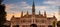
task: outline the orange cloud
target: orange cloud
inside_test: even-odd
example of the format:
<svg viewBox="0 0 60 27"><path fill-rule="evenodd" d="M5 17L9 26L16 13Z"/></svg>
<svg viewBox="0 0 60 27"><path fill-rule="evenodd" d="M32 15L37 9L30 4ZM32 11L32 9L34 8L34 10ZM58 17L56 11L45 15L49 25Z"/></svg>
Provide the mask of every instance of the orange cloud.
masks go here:
<svg viewBox="0 0 60 27"><path fill-rule="evenodd" d="M13 13L8 13L6 17L8 21L9 20L10 20L14 14L15 17L21 17L21 11L20 13L16 13L12 14ZM22 14L25 15L27 13Z"/></svg>
<svg viewBox="0 0 60 27"><path fill-rule="evenodd" d="M8 19L6 20L10 20L13 14L9 13L11 14L7 14L6 18Z"/></svg>
<svg viewBox="0 0 60 27"><path fill-rule="evenodd" d="M21 12L19 13L14 13L16 14L8 13L6 17L7 17L7 20L10 20L13 15L16 17L21 17ZM60 19L60 14L59 16L57 11L56 13L53 14L53 13L49 13L51 14L47 13L48 18L49 17L53 17L54 14L55 14L56 17L59 21ZM26 14L25 12L24 15Z"/></svg>
<svg viewBox="0 0 60 27"><path fill-rule="evenodd" d="M57 11L55 15L59 22L60 18L60 15L58 13Z"/></svg>

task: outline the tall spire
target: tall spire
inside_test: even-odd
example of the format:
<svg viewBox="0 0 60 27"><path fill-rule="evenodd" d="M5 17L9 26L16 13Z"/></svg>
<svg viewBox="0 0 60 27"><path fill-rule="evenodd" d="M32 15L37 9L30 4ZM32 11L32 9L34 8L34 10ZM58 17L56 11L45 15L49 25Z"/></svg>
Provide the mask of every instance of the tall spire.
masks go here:
<svg viewBox="0 0 60 27"><path fill-rule="evenodd" d="M44 13L44 17L47 17L46 12L45 10Z"/></svg>
<svg viewBox="0 0 60 27"><path fill-rule="evenodd" d="M12 18L16 17L14 16L13 14Z"/></svg>
<svg viewBox="0 0 60 27"><path fill-rule="evenodd" d="M35 5L33 0L32 10L32 14L35 15Z"/></svg>
<svg viewBox="0 0 60 27"><path fill-rule="evenodd" d="M39 15L41 15L40 11L39 10Z"/></svg>
<svg viewBox="0 0 60 27"><path fill-rule="evenodd" d="M55 16L55 12L53 15L53 18L57 18Z"/></svg>
<svg viewBox="0 0 60 27"><path fill-rule="evenodd" d="M27 10L27 14L28 16L28 12Z"/></svg>
<svg viewBox="0 0 60 27"><path fill-rule="evenodd" d="M21 13L21 17L23 17L23 10Z"/></svg>

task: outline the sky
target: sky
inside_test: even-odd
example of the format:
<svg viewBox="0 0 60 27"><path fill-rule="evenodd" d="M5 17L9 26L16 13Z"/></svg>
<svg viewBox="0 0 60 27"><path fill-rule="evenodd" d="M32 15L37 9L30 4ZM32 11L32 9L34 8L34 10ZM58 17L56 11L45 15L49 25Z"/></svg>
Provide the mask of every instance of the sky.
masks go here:
<svg viewBox="0 0 60 27"><path fill-rule="evenodd" d="M23 11L25 15L27 11L30 13L31 13L32 6L33 2L33 0L4 0L3 3L4 4L6 5L6 10L7 14L6 18L7 16L7 20L10 20L13 15L16 17L20 17L22 11ZM52 17L54 14L56 16L57 20L60 20L60 15L58 13L60 4L60 0L34 0L36 12L37 15L40 10L41 14L45 13L43 12L46 11L48 17Z"/></svg>

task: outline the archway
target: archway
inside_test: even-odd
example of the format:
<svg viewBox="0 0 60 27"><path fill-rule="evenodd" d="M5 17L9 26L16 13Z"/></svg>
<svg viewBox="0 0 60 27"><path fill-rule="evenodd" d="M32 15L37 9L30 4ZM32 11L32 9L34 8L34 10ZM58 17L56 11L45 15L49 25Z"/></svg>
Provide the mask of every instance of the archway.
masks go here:
<svg viewBox="0 0 60 27"><path fill-rule="evenodd" d="M31 24L30 27L37 27L37 25L35 24Z"/></svg>

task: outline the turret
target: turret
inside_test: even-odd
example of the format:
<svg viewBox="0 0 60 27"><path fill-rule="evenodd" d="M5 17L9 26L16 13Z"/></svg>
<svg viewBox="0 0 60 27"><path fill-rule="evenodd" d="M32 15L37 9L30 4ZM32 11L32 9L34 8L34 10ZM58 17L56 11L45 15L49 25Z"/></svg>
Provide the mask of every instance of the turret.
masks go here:
<svg viewBox="0 0 60 27"><path fill-rule="evenodd" d="M28 12L28 10L26 15L28 16L29 15Z"/></svg>
<svg viewBox="0 0 60 27"><path fill-rule="evenodd" d="M44 17L46 18L47 17L46 12L45 10L44 12Z"/></svg>
<svg viewBox="0 0 60 27"><path fill-rule="evenodd" d="M53 18L56 18L54 13Z"/></svg>
<svg viewBox="0 0 60 27"><path fill-rule="evenodd" d="M23 10L21 13L21 17L23 17Z"/></svg>
<svg viewBox="0 0 60 27"><path fill-rule="evenodd" d="M56 18L54 14L53 18Z"/></svg>
<svg viewBox="0 0 60 27"><path fill-rule="evenodd" d="M12 20L16 17L13 15L11 19Z"/></svg>
<svg viewBox="0 0 60 27"><path fill-rule="evenodd" d="M39 15L41 15L40 11L39 10Z"/></svg>
<svg viewBox="0 0 60 27"><path fill-rule="evenodd" d="M13 14L12 18L16 17L14 16Z"/></svg>

